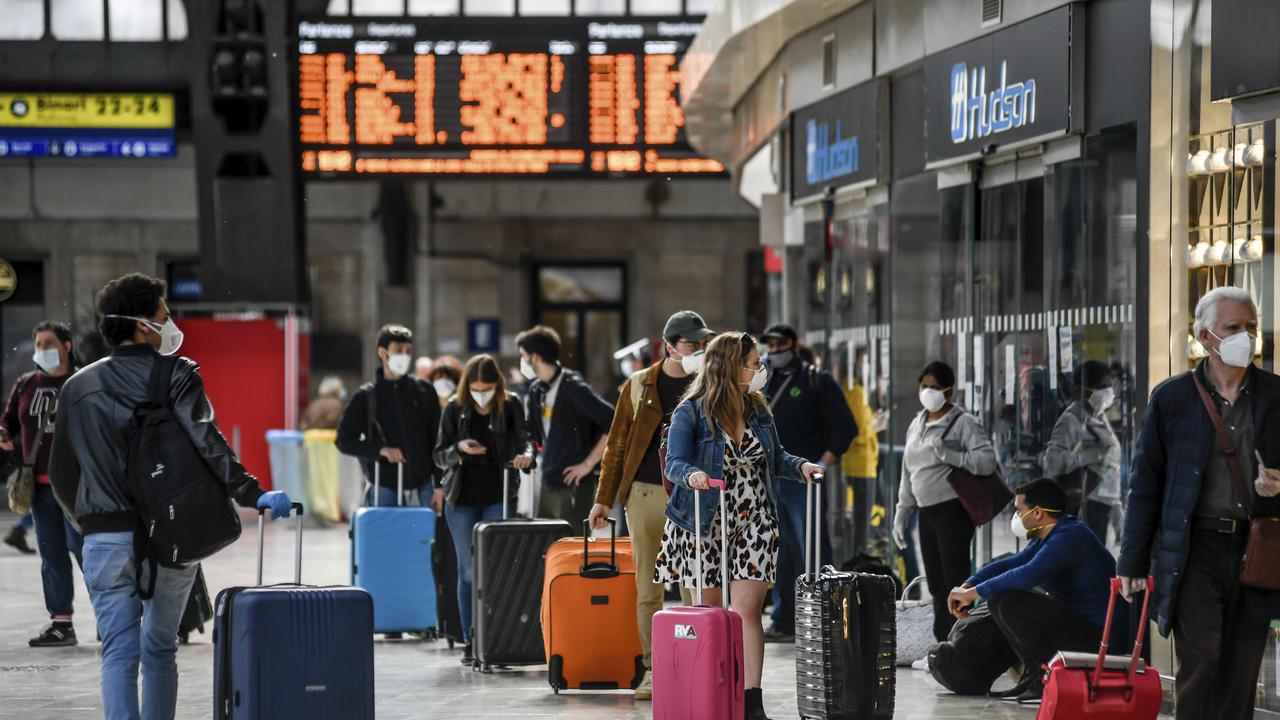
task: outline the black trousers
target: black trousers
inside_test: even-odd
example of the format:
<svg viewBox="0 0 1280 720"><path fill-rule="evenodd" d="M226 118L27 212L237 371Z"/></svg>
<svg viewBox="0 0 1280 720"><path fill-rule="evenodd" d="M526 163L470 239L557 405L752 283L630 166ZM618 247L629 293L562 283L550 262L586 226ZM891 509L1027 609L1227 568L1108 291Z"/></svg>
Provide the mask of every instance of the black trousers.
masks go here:
<svg viewBox="0 0 1280 720"><path fill-rule="evenodd" d="M933 599L934 613L933 631L937 641L945 641L956 620L947 610L947 597L952 589L962 584L972 573L970 546L976 530L960 501L956 499L919 509L919 532L926 582Z"/></svg>
<svg viewBox="0 0 1280 720"><path fill-rule="evenodd" d="M1107 531L1110 525L1111 506L1092 499L1087 499L1080 511L1080 517L1101 541L1106 545L1107 537Z"/></svg>
<svg viewBox="0 0 1280 720"><path fill-rule="evenodd" d="M1176 601L1177 614L1173 630L1178 667L1176 678L1176 719L1181 720L1200 720L1207 717L1222 720L1244 720L1252 717L1257 680L1270 622L1250 616L1243 607L1244 591L1237 578L1246 540L1245 535L1231 535L1208 531L1194 531L1183 579Z"/></svg>
<svg viewBox="0 0 1280 720"><path fill-rule="evenodd" d="M1007 591L989 603L992 615L1007 640L1027 669L1038 668L1050 661L1058 651L1096 652L1100 645L1102 628L1082 616L1067 604L1043 594L1029 591Z"/></svg>

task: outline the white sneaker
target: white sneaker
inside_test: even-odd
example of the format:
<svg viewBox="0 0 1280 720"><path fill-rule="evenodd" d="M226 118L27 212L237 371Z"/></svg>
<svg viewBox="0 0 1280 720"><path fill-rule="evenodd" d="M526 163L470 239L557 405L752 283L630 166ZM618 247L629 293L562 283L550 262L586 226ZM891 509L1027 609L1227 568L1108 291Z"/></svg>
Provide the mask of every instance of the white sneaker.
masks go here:
<svg viewBox="0 0 1280 720"><path fill-rule="evenodd" d="M928 655L912 663L910 667L914 670L929 671Z"/></svg>
<svg viewBox="0 0 1280 720"><path fill-rule="evenodd" d="M634 699L642 701L651 701L653 688L652 677L652 672L646 672L642 681L635 691Z"/></svg>

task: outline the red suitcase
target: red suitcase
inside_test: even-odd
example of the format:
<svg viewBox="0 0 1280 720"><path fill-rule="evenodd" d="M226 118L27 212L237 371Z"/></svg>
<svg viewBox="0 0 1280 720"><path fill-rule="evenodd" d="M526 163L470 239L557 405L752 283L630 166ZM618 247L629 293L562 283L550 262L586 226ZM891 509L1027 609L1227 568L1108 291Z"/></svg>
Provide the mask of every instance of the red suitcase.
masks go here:
<svg viewBox="0 0 1280 720"><path fill-rule="evenodd" d="M744 711L743 629L741 616L728 609L728 587L722 587L723 608L702 605L702 575L699 571L695 597L696 606L670 608L654 614L652 626L653 720L742 720ZM727 575L727 523L722 521L721 579ZM712 485L720 490L720 513L722 519L726 516L723 480L711 480ZM697 537L701 537L700 503L695 500L695 528ZM701 566L701 542L698 542L696 561Z"/></svg>
<svg viewBox="0 0 1280 720"><path fill-rule="evenodd" d="M1150 597L1154 589L1154 579L1148 578L1133 653L1128 657L1107 655L1112 623L1112 618L1120 588L1120 578L1113 578L1107 616L1099 654L1061 652L1049 664L1042 704L1036 716L1037 720L1074 720L1078 718L1094 720L1156 720L1162 700L1160 676L1156 668L1144 664L1141 659L1141 650L1147 625Z"/></svg>

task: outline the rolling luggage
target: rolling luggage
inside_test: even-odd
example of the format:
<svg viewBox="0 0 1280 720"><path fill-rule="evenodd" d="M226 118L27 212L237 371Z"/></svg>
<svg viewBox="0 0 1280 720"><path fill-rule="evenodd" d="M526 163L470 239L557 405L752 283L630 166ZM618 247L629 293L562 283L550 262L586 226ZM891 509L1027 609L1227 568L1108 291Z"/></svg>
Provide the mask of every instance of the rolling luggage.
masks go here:
<svg viewBox="0 0 1280 720"><path fill-rule="evenodd" d="M595 546L603 542L591 536L589 523L584 521L583 538L565 538L554 543L547 552L541 616L543 637L549 669L548 681L557 694L562 689L604 689L635 688L642 681L645 668L636 615L637 598L636 575L630 538L617 539L617 521L609 517L611 535L609 550Z"/></svg>
<svg viewBox="0 0 1280 720"><path fill-rule="evenodd" d="M742 617L728 608L729 583L724 582L727 572L727 527L723 480L710 480L712 486L720 489L722 607L702 605L701 538L700 502L695 498L696 561L698 568L694 607L678 607L662 610L654 615L652 627L653 720L739 720L745 715Z"/></svg>
<svg viewBox="0 0 1280 720"><path fill-rule="evenodd" d="M450 650L457 643L464 643L457 590L458 574L458 563L455 546L445 518L442 514L437 518L435 540L432 546L432 565L437 597L437 619L436 638L447 640Z"/></svg>
<svg viewBox="0 0 1280 720"><path fill-rule="evenodd" d="M805 557L807 573L797 579L795 604L797 700L800 718L826 720L887 720L893 717L896 674L895 580L882 575L845 572L820 567L815 544L821 533L821 495L818 482L807 486Z"/></svg>
<svg viewBox="0 0 1280 720"><path fill-rule="evenodd" d="M1036 716L1037 720L1073 720L1080 718L1103 720L1155 720L1163 701L1159 671L1141 661L1141 652L1148 623L1149 601L1154 588L1154 579L1148 578L1132 655L1128 657L1107 655L1113 616L1120 589L1120 578L1112 578L1107 618L1098 655L1062 651L1049 663L1042 703Z"/></svg>
<svg viewBox="0 0 1280 720"><path fill-rule="evenodd" d="M214 618L213 608L201 566L197 564L196 576L189 594L188 601L179 625L178 636L180 643L187 644L192 632L204 633L204 624Z"/></svg>
<svg viewBox="0 0 1280 720"><path fill-rule="evenodd" d="M218 593L214 632L214 720L370 720L374 717L373 602L366 591L351 587L310 587L301 585L302 504L292 503L298 519L294 583L263 587L263 512L259 511L258 586L230 588Z"/></svg>
<svg viewBox="0 0 1280 720"><path fill-rule="evenodd" d="M508 490L508 473L504 473L503 520L477 523L473 529L473 601L472 648L475 668L490 673L494 666L538 665L546 662L546 654L540 629L540 608L547 550L555 542L572 534L572 526L564 520L506 519L511 502Z"/></svg>
<svg viewBox="0 0 1280 720"><path fill-rule="evenodd" d="M351 523L352 559L351 584L367 591L374 600L374 633L424 632L437 627L437 590L432 570L431 551L436 532L436 514L429 508L402 506L404 464L398 466L397 506L379 507L379 464L374 462L374 506L357 509Z"/></svg>
<svg viewBox="0 0 1280 720"><path fill-rule="evenodd" d="M953 625L947 640L928 652L928 669L930 674L940 685L958 695L986 696L998 678L1020 661L991 615L989 605L983 604Z"/></svg>

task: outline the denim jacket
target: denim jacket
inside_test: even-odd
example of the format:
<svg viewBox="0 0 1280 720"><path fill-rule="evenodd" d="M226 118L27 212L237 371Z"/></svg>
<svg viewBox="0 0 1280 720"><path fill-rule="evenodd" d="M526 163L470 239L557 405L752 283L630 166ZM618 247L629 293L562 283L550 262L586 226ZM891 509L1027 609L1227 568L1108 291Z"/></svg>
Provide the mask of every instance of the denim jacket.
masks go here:
<svg viewBox="0 0 1280 720"><path fill-rule="evenodd" d="M712 478L724 478L725 434L717 421L706 413L703 403L698 400L686 400L675 408L668 433L666 461L664 471L673 486L665 514L677 526L690 533L694 533L694 513L695 491L688 486L688 477L700 469ZM789 454L781 445L773 418L767 409L751 401L753 405L746 420L765 451L766 463L765 486L770 502L776 506L772 481L774 477L803 483L800 471L803 459ZM710 489L701 493L700 499L703 537L709 537L711 521L719 501L718 489Z"/></svg>

